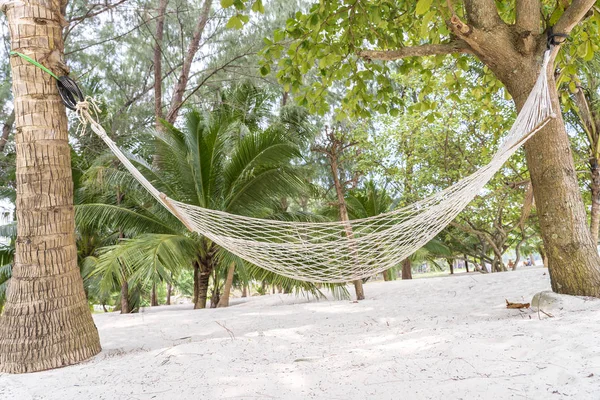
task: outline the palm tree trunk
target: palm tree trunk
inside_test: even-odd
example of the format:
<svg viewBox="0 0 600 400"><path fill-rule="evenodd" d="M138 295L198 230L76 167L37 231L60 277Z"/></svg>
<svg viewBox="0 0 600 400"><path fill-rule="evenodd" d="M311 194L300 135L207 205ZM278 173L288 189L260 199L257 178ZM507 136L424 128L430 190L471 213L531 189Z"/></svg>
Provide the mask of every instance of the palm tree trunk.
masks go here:
<svg viewBox="0 0 600 400"><path fill-rule="evenodd" d="M244 298L248 296L248 285L244 284L243 287L242 292L242 296L240 297Z"/></svg>
<svg viewBox="0 0 600 400"><path fill-rule="evenodd" d="M167 290L166 305L171 305L172 286L172 283L168 283L167 286ZM172 278L172 273L171 276Z"/></svg>
<svg viewBox="0 0 600 400"><path fill-rule="evenodd" d="M209 265L201 265L198 272L198 297L195 303L194 309L205 309L208 295L209 283L211 271Z"/></svg>
<svg viewBox="0 0 600 400"><path fill-rule="evenodd" d="M77 262L73 202L73 188L66 114L57 91L55 80L18 56L11 56L11 65L15 111L17 168L17 236L15 261L5 307L0 319L0 372L17 373L40 371L78 363L99 353L101 349L97 330L92 319ZM60 2L30 0L25 4L18 2L4 2L2 9L7 17L12 39L11 47L41 62L58 74L63 75L61 59L64 51L62 35Z"/></svg>
<svg viewBox="0 0 600 400"><path fill-rule="evenodd" d="M199 293L199 263L194 261L193 266L193 279L194 283L193 290L193 302L195 305L198 303Z"/></svg>
<svg viewBox="0 0 600 400"><path fill-rule="evenodd" d="M156 283L153 283L151 295L151 307L158 306L158 303L156 289Z"/></svg>
<svg viewBox="0 0 600 400"><path fill-rule="evenodd" d="M403 280L408 279L412 279L412 273L411 262L409 258L407 258L402 261L402 278Z"/></svg>
<svg viewBox="0 0 600 400"><path fill-rule="evenodd" d="M232 262L228 269L226 281L223 289L223 293L217 306L218 308L225 307L229 307L229 300L231 289L232 288L235 269L235 264L236 263Z"/></svg>
<svg viewBox="0 0 600 400"><path fill-rule="evenodd" d="M127 280L124 280L121 286L121 309L120 313L122 314L126 314L131 312L129 305L128 296L129 292L128 288L128 284Z"/></svg>

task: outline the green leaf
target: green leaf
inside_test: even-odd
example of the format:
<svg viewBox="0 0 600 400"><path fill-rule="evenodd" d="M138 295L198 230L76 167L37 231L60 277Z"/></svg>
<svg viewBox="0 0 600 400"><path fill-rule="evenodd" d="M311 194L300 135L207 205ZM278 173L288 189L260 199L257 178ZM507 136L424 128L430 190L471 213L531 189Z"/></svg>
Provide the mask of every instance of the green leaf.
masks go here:
<svg viewBox="0 0 600 400"><path fill-rule="evenodd" d="M262 76L267 76L270 72L270 68L267 63L260 68L260 72Z"/></svg>
<svg viewBox="0 0 600 400"><path fill-rule="evenodd" d="M235 15L230 18L226 25L226 28L242 29L243 28L243 24L242 21L238 15Z"/></svg>
<svg viewBox="0 0 600 400"><path fill-rule="evenodd" d="M226 8L230 7L234 4L234 0L222 0L220 1L221 7Z"/></svg>
<svg viewBox="0 0 600 400"><path fill-rule="evenodd" d="M254 4L252 6L252 11L262 13L264 13L265 10L263 5L262 0L256 0Z"/></svg>
<svg viewBox="0 0 600 400"><path fill-rule="evenodd" d="M422 15L426 13L430 8L433 2L433 0L420 0L417 2L416 9L416 15Z"/></svg>

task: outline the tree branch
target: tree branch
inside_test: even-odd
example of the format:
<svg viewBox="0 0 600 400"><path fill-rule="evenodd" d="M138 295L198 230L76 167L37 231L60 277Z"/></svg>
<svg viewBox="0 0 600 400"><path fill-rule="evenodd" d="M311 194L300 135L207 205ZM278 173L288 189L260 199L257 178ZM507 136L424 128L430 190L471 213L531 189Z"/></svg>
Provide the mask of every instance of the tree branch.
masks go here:
<svg viewBox="0 0 600 400"><path fill-rule="evenodd" d="M517 0L516 5L516 26L519 31L524 32L529 32L533 34L539 34L541 25L541 4L540 0Z"/></svg>
<svg viewBox="0 0 600 400"><path fill-rule="evenodd" d="M468 24L479 29L488 30L499 25L504 25L504 23L500 17L497 8L495 0L466 0L464 1Z"/></svg>
<svg viewBox="0 0 600 400"><path fill-rule="evenodd" d="M362 50L358 52L358 56L367 60L396 60L409 57L418 57L436 55L444 55L456 53L470 53L471 51L467 43L462 40L453 40L453 41L441 44L428 44L416 46L405 47L394 50Z"/></svg>
<svg viewBox="0 0 600 400"><path fill-rule="evenodd" d="M554 33L560 33L569 34L572 29L583 19L586 14L592 7L595 3L595 0L573 0L571 4L565 11L553 28Z"/></svg>

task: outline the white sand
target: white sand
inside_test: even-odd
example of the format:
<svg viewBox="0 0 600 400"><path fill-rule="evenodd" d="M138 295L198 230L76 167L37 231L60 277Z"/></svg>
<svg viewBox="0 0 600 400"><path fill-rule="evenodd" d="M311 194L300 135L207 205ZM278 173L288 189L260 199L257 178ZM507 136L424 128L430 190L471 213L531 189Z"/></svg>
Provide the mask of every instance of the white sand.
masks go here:
<svg viewBox="0 0 600 400"><path fill-rule="evenodd" d="M318 399L600 399L600 301L563 296L559 304L551 301L554 319L530 310L523 312L505 309L505 300L528 303L536 292L550 289L547 269L534 268L498 274L462 274L457 276L403 281L370 283L365 286L367 300L357 303L346 301L310 301L290 295L256 297L227 309L191 311L188 306L159 307L134 315L100 314L94 316L102 340L103 352L91 361L62 369L26 375L0 375L0 399Z"/></svg>

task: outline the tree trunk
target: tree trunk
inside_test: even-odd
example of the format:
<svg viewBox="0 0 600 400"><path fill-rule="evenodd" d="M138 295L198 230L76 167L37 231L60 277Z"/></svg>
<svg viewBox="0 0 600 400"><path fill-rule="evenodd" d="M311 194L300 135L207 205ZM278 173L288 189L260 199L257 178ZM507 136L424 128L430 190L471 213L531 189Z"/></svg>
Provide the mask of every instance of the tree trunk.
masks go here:
<svg viewBox="0 0 600 400"><path fill-rule="evenodd" d="M592 177L591 178L591 197L592 203L591 207L590 230L592 238L592 241L597 247L600 224L600 168L598 164L598 160L593 159L591 162L590 168Z"/></svg>
<svg viewBox="0 0 600 400"><path fill-rule="evenodd" d="M543 241L547 256L552 288L557 293L600 297L600 257L587 224L587 218L577 179L569 140L563 119L554 74L554 68L549 68L548 75L552 106L557 116L525 143L526 157L532 183ZM547 37L541 30L542 15L539 1L520 2L515 25L505 24L499 17L495 3L491 1L464 1L468 27L455 15L450 20L450 29L471 48L478 58L487 65L502 82L513 98L518 111L522 109L539 73L542 55L546 47ZM582 19L594 4L594 0L582 0L571 4L554 25L554 31L568 34ZM526 3L534 6L521 8Z"/></svg>
<svg viewBox="0 0 600 400"><path fill-rule="evenodd" d="M468 258L466 254L464 255L465 265L466 273L469 273L469 269Z"/></svg>
<svg viewBox="0 0 600 400"><path fill-rule="evenodd" d="M172 283L168 283L167 286L167 290L166 305L171 305L172 286Z"/></svg>
<svg viewBox="0 0 600 400"><path fill-rule="evenodd" d="M450 274L454 274L454 260L450 259L447 259L447 261L449 265L450 270Z"/></svg>
<svg viewBox="0 0 600 400"><path fill-rule="evenodd" d="M12 131L15 119L15 114L14 109L5 121L3 125L2 132L2 134L0 138L0 152L1 154L4 150L11 132Z"/></svg>
<svg viewBox="0 0 600 400"><path fill-rule="evenodd" d="M129 305L128 294L129 296L128 283L125 279L121 285L121 289L120 296L121 296L120 303L121 304L120 311L121 314L127 314L131 312Z"/></svg>
<svg viewBox="0 0 600 400"><path fill-rule="evenodd" d="M534 255L532 254L529 255L530 262L532 266L535 266L535 262Z"/></svg>
<svg viewBox="0 0 600 400"><path fill-rule="evenodd" d="M159 0L159 4L155 37L154 60L154 100L156 124L157 129L161 129L160 119L163 118L162 105L162 62L164 26L165 13L168 2L168 0Z"/></svg>
<svg viewBox="0 0 600 400"><path fill-rule="evenodd" d="M210 276L211 272L208 266L201 265L198 272L198 297L195 303L194 309L202 309L206 308L206 304L207 300Z"/></svg>
<svg viewBox="0 0 600 400"><path fill-rule="evenodd" d="M18 56L11 56L11 64L15 112L17 168L16 172L17 190L16 208L17 230L16 251L11 280L3 313L0 317L0 372L17 373L40 371L78 363L99 353L101 349L97 330L92 319L77 261L73 203L73 184L70 160L66 111L60 100L54 79ZM26 3L5 1L2 8L8 20L12 49L28 55L50 68L58 75L64 75L60 61L64 52L61 23L63 18L57 2L31 0ZM53 62L46 62L46 56Z"/></svg>
<svg viewBox="0 0 600 400"><path fill-rule="evenodd" d="M195 56L199 49L201 39L208 20L212 5L212 0L205 0L192 38L189 44L178 81L174 89L172 100L166 119L172 124L176 119L184 100L183 96L188 84L191 71L191 67Z"/></svg>
<svg viewBox="0 0 600 400"><path fill-rule="evenodd" d="M242 292L242 296L240 297L245 298L248 296L248 287L245 283L243 286Z"/></svg>
<svg viewBox="0 0 600 400"><path fill-rule="evenodd" d="M553 291L558 293L600 297L600 257L587 225L587 219L576 176L570 145L560 110L555 81L551 78L550 84L554 108L559 115L525 144L525 148L536 201L537 212L548 260L548 265Z"/></svg>
<svg viewBox="0 0 600 400"><path fill-rule="evenodd" d="M349 222L349 217L343 192L343 188L339 178L338 153L333 151L328 154L337 197L341 222L346 222L345 227L345 232L348 239L353 239L353 233L352 228ZM361 279L358 279L353 282L355 289L356 300L365 300L363 284ZM350 255L352 258L356 251L350 243Z"/></svg>
<svg viewBox="0 0 600 400"><path fill-rule="evenodd" d="M228 268L227 277L223 289L223 293L217 306L218 308L225 307L229 307L229 299L234 277L235 269L235 264L233 261Z"/></svg>
<svg viewBox="0 0 600 400"><path fill-rule="evenodd" d="M402 278L403 280L408 279L412 279L412 273L411 262L409 258L407 258L402 261Z"/></svg>
<svg viewBox="0 0 600 400"><path fill-rule="evenodd" d="M562 114L559 98L554 77L554 68L547 70L553 109L557 116L525 143L526 157L531 179L543 241L546 252L553 291L559 293L600 297L600 257L587 224L587 218L576 175L570 144ZM514 48L510 48L512 42L509 35L505 37L502 28L492 33L496 38L488 37L479 50L485 54L482 59L505 85L514 100L518 111L522 109L527 98L536 81L540 66L541 51L533 50L531 54L523 56ZM544 45L541 40L537 49L541 49ZM545 34L541 38L545 41Z"/></svg>
<svg viewBox="0 0 600 400"><path fill-rule="evenodd" d="M199 264L196 260L193 264L193 279L194 283L193 290L193 302L195 306L198 302L199 294Z"/></svg>
<svg viewBox="0 0 600 400"><path fill-rule="evenodd" d="M156 283L153 283L151 294L151 307L158 306L158 303L156 289Z"/></svg>

